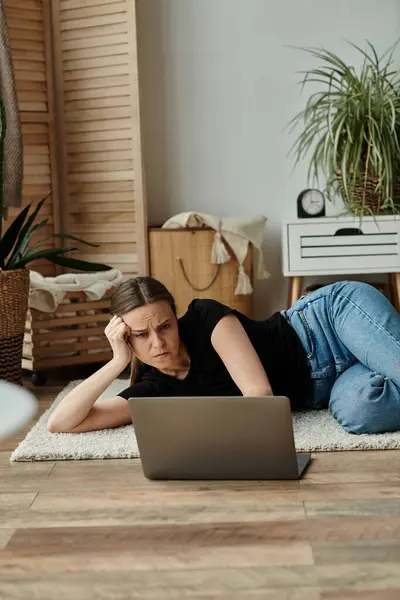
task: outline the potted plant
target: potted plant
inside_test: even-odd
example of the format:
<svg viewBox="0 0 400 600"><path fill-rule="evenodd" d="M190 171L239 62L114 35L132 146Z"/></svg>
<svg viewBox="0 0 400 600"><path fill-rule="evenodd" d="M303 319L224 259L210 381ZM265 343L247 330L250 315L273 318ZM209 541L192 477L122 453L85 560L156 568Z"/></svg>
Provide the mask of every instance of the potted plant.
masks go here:
<svg viewBox="0 0 400 600"><path fill-rule="evenodd" d="M367 52L355 45L351 44L362 56L362 65L358 71L334 53L324 49L301 48L320 61L319 65L303 73L302 88L309 84L321 86L321 90L312 93L308 99L305 108L294 117L289 124L291 131L302 123L302 129L290 150L296 159L295 164L307 157L309 161L308 184L312 180L318 182L322 173L324 177L327 197L332 201L336 194L340 194L349 213L359 215L395 214L400 211L400 73L393 65L393 53L395 44L379 57L372 43L368 42Z"/></svg>
<svg viewBox="0 0 400 600"><path fill-rule="evenodd" d="M107 265L79 260L65 255L77 251L78 247L41 249L42 245L51 238L69 239L93 246L99 246L68 234L55 234L45 237L34 244L31 243L32 234L43 228L47 224L48 218L36 223L39 212L46 198L42 199L30 214L31 204L25 207L11 223L5 233L2 232L3 208L3 170L2 166L5 125L4 111L0 99L0 379L4 379L13 383L21 384L21 360L28 302L30 277L27 265L36 259L44 258L58 265L84 271L102 271L112 269Z"/></svg>

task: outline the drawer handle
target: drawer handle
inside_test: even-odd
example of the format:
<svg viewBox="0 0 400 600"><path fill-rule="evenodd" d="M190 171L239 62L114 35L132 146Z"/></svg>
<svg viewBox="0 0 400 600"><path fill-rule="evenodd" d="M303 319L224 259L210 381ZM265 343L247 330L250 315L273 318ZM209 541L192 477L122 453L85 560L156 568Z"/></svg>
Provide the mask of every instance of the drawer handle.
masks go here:
<svg viewBox="0 0 400 600"><path fill-rule="evenodd" d="M361 235L364 233L358 228L341 228L336 231L334 235L336 236L347 235Z"/></svg>
<svg viewBox="0 0 400 600"><path fill-rule="evenodd" d="M219 273L221 265L220 264L216 265L216 269L213 277L211 281L207 286L200 288L195 286L189 279L186 272L184 267L182 258L181 257L177 257L176 261L178 261L182 271L184 277L187 282L194 290L199 291L204 291L210 288L214 283Z"/></svg>

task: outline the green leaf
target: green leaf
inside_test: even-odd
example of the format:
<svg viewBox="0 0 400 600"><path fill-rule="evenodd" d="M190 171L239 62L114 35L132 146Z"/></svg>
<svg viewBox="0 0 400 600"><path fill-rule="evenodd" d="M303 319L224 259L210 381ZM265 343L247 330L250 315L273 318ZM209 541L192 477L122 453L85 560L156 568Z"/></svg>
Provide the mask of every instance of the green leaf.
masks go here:
<svg viewBox="0 0 400 600"><path fill-rule="evenodd" d="M37 205L24 226L21 230L17 241L15 246L15 250L18 251L20 245L22 244L25 237L28 236L28 244L29 242L29 238L32 232L31 233L30 229L36 218L42 206L46 199L50 196L51 192L48 193ZM29 209L31 206L29 204Z"/></svg>
<svg viewBox="0 0 400 600"><path fill-rule="evenodd" d="M32 227L22 240L18 247L17 243L13 252L10 257L6 265L6 269L10 269L15 261L20 260L23 256L26 249L30 241L31 235L36 231L44 227L48 222L48 217L38 224ZM33 250L34 247L30 249Z"/></svg>
<svg viewBox="0 0 400 600"><path fill-rule="evenodd" d="M65 249L48 249L33 253L25 254L25 256L13 266L14 269L18 269L23 267L30 262L41 258L50 259L59 255L69 252L77 250L77 248L69 248Z"/></svg>
<svg viewBox="0 0 400 600"><path fill-rule="evenodd" d="M4 269L6 259L12 250L16 242L21 229L23 226L26 216L28 213L31 205L27 205L19 214L14 220L9 227L6 232L3 236L0 241L0 268ZM1 177L0 180L1 183Z"/></svg>
<svg viewBox="0 0 400 600"><path fill-rule="evenodd" d="M105 271L110 270L114 267L99 263L94 263L87 261L80 260L71 258L57 257L47 257L50 261L60 266L72 268L77 270L94 272L95 271Z"/></svg>
<svg viewBox="0 0 400 600"><path fill-rule="evenodd" d="M97 247L101 245L87 242L77 237L73 236L69 234L50 234L52 235L47 236L41 240L36 243L36 244L29 248L29 251L32 252L42 245L47 241L54 238L68 239L72 239L83 243L90 246Z"/></svg>
<svg viewBox="0 0 400 600"><path fill-rule="evenodd" d="M80 242L86 245L94 247L98 247L101 245L97 243L91 243L82 239L77 237L70 234L63 234L59 233L61 234L54 234L48 237L50 238L51 237L63 239L69 239Z"/></svg>

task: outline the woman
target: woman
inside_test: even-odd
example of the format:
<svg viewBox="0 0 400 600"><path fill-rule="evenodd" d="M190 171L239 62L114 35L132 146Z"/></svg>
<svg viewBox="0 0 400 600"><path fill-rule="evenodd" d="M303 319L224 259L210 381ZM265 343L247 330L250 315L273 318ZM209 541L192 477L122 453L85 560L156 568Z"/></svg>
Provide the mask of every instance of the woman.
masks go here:
<svg viewBox="0 0 400 600"><path fill-rule="evenodd" d="M194 299L182 317L177 320L174 299L162 283L150 277L137 277L121 284L113 295L111 308L112 318L104 331L113 349L113 359L72 390L61 402L50 417L48 427L51 432L79 432L115 427L131 423L127 399L133 396L188 396L199 395L288 396L293 410L308 408L328 408L346 431L356 433L373 433L400 429L400 317L389 301L373 287L365 283L346 281L328 285L300 298L290 309L277 312L264 321L253 320L214 300ZM122 372L132 362L130 386L115 397L96 403L97 399Z"/></svg>

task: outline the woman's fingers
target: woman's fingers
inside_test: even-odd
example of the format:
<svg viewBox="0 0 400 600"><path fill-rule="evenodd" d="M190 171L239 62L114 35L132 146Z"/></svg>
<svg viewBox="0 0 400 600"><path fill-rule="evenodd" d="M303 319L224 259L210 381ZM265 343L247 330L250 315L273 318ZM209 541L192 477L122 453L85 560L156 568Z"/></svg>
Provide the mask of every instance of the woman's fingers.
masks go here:
<svg viewBox="0 0 400 600"><path fill-rule="evenodd" d="M127 326L121 318L114 316L106 327L105 329L105 333L107 337L122 337L126 330Z"/></svg>

